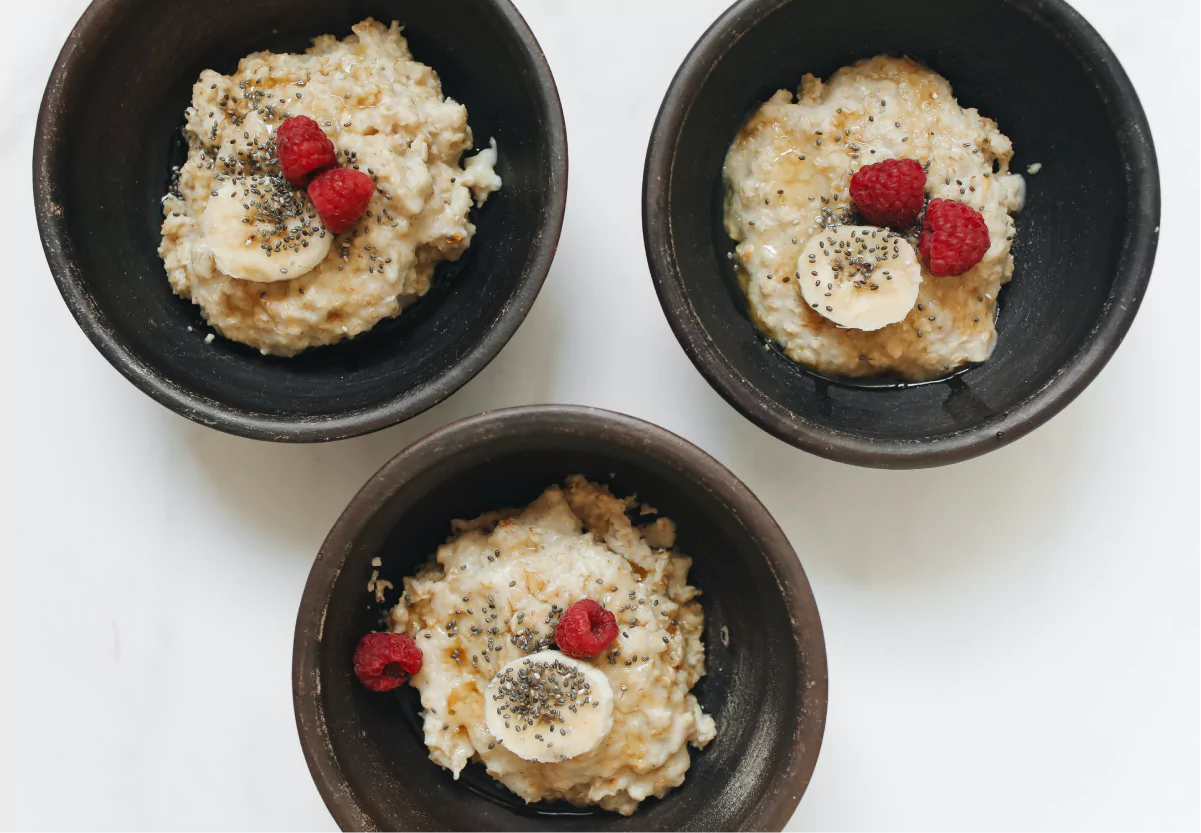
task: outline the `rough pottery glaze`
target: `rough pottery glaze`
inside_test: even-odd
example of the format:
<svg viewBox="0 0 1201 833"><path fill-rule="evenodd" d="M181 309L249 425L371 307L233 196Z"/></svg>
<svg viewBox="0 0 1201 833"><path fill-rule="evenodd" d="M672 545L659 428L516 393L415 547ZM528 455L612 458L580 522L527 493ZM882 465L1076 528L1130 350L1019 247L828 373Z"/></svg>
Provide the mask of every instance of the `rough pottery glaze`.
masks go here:
<svg viewBox="0 0 1201 833"><path fill-rule="evenodd" d="M343 829L426 830L780 830L792 815L813 773L824 728L827 691L825 650L818 610L797 557L780 528L750 491L710 456L665 430L620 414L570 406L536 406L485 413L450 425L411 445L380 470L351 502L324 542L310 573L297 618L293 658L293 694L301 742L318 788ZM381 609L366 592L374 557L381 558L380 576L398 587L445 541L452 520L499 507L522 505L573 472L612 486L615 495L635 493L678 524L678 549L694 559L689 580L703 592L707 673L693 690L704 710L715 718L718 736L703 750L690 750L692 763L683 784L661 800L649 799L630 817L561 803L527 805L488 777L479 764L469 764L459 781L429 760L422 734L416 690L406 685L395 695L375 695L356 681L350 661L361 634L379 627Z"/></svg>
<svg viewBox="0 0 1201 833"><path fill-rule="evenodd" d="M449 396L483 368L515 332L537 295L554 255L565 208L568 152L561 108L549 68L533 34L508 0L331 3L320 0L172 0L97 0L86 10L62 49L46 90L37 126L33 175L38 221L49 264L65 300L81 327L106 358L143 391L184 416L231 433L279 441L329 440L365 433L408 419ZM466 105L477 149L497 139L504 187L471 217L479 230L464 258L440 265L431 292L399 316L354 339L287 359L262 356L250 347L220 338L205 343L206 327L196 306L172 294L158 250L161 209L173 166L186 159L181 130L194 83L204 68L230 73L240 58L256 50L303 51L318 34L349 35L351 26L370 15L384 22L400 20L414 56L440 74L445 94Z"/></svg>
<svg viewBox="0 0 1201 833"><path fill-rule="evenodd" d="M1156 159L1148 125L1134 90L1111 50L1079 14L1061 0L1000 0L988 3L922 0L916 4L869 0L855 6L854 19L872 21L872 26L848 25L844 6L787 0L739 0L704 34L687 57L667 92L650 139L645 169L643 214L646 254L664 311L681 345L712 386L745 416L777 437L817 455L861 465L897 468L932 466L963 460L1003 446L1036 428L1066 406L1100 371L1125 335L1146 291L1158 238L1160 198ZM815 376L771 348L751 321L727 255L734 247L721 225L722 165L727 149L748 115L780 88L795 90L805 72L825 78L841 67L878 54L911 55L948 79L960 104L995 120L1016 149L1014 173L1041 162L1041 171L1028 177L1028 199L1016 217L1015 277L999 294L998 343L990 360L943 381L914 386L845 384Z"/></svg>

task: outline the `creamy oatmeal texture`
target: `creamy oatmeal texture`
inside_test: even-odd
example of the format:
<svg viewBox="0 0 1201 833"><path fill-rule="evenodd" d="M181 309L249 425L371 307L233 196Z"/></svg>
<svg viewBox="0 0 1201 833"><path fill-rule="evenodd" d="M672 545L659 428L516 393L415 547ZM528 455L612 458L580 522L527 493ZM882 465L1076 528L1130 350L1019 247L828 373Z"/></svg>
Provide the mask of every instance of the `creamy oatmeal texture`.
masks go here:
<svg viewBox="0 0 1201 833"><path fill-rule="evenodd" d="M660 796L682 783L690 764L687 744L702 748L715 736L716 726L690 691L704 672L703 617L696 589L687 583L691 560L672 551L676 529L669 519L635 527L625 513L635 502L615 498L608 490L577 475L547 490L524 510L495 512L454 524L455 535L415 577L405 579L403 600L390 613L391 630L412 635L424 653L424 667L410 681L421 691L425 739L432 760L458 775L470 759L481 761L490 775L527 801L561 798L577 804L593 804L628 815L648 796ZM540 763L525 760L497 743L485 725L485 689L507 662L554 646L553 624L560 612L584 597L602 603L617 616L620 634L605 653L586 662L605 674L612 690L613 726L594 750L566 760Z"/></svg>
<svg viewBox="0 0 1201 833"><path fill-rule="evenodd" d="M1021 176L1007 173L1013 146L993 121L957 104L947 80L911 60L879 56L839 70L826 82L806 74L798 95L781 89L750 117L727 153L724 172L727 191L725 229L737 243L735 260L755 324L793 360L824 374L839 376L895 375L911 380L935 379L964 364L988 359L996 342L995 317L998 289L1012 277L1013 211L1019 210L1024 192ZM924 268L916 304L904 320L871 332L839 327L809 307L797 287L805 266L797 262L807 242L830 226L855 222L848 189L851 176L862 166L892 158L912 158L927 166L926 197L957 200L979 209L988 227L991 244L982 261L961 276L934 278Z"/></svg>
<svg viewBox="0 0 1201 833"><path fill-rule="evenodd" d="M467 217L473 201L480 206L502 183L494 171L496 144L460 164L460 157L474 144L465 107L443 96L437 73L413 59L397 22L388 27L369 18L353 27L354 34L341 41L330 35L318 36L305 54L254 53L241 60L233 76L205 70L196 84L187 117L188 160L178 172L178 184L164 200L161 253L173 291L199 305L208 323L224 336L284 357L360 334L427 293L436 264L461 257L476 230ZM284 119L302 114L316 120L336 146L341 166L356 166L376 179L377 190L364 216L353 229L333 237L324 227L304 192L290 187L279 175L273 147L273 132ZM251 219L245 227L236 218L222 227L252 246L268 245L280 270L312 254L311 246L329 247L328 253L303 275L272 274L270 281L232 279L218 268L214 258L216 214L203 221L212 201L230 196Z"/></svg>

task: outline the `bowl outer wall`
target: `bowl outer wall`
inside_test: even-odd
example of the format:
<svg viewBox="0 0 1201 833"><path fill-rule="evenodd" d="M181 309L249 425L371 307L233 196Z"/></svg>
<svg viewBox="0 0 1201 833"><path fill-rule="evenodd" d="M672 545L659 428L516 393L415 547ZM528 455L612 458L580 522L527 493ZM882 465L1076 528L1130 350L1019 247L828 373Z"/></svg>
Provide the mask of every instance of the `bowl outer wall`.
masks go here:
<svg viewBox="0 0 1201 833"><path fill-rule="evenodd" d="M742 829L781 830L792 816L813 774L824 732L828 693L828 680L824 638L816 602L797 555L782 530L755 495L727 469L696 446L662 428L621 414L588 407L548 405L508 408L465 418L435 431L404 449L372 476L351 501L330 532L312 566L300 604L293 647L293 696L298 732L311 773L332 815L343 830L376 830L379 826L359 805L336 760L322 705L320 645L330 595L348 556L354 551L360 529L382 508L402 484L431 469L450 452L485 445L493 438L511 433L549 433L610 442L645 451L659 463L700 485L727 506L744 528L754 530L791 615L797 664L804 669L796 696L811 719L797 728L785 777L772 791L772 801L757 807L753 815L743 821Z"/></svg>
<svg viewBox="0 0 1201 833"><path fill-rule="evenodd" d="M88 290L73 253L63 207L56 203L55 168L65 142L60 130L70 106L64 97L76 53L86 51L88 33L101 31L108 21L125 12L130 0L93 0L71 31L53 67L38 113L33 156L33 190L39 231L44 251L63 299L81 328L109 363L144 392L163 405L195 422L240 436L283 442L320 442L359 436L402 422L438 404L463 386L490 362L514 334L536 299L554 258L565 211L568 169L566 130L557 89L546 58L532 32L510 0L478 0L497 10L536 66L535 85L550 114L545 125L554 154L549 161L551 187L546 196L545 220L522 280L495 321L462 358L443 375L372 406L340 414L286 418L230 407L176 384L123 343Z"/></svg>
<svg viewBox="0 0 1201 833"><path fill-rule="evenodd" d="M696 94L727 52L764 17L795 0L738 0L706 30L680 66L665 95L652 130L644 168L643 195L644 244L653 282L672 330L697 369L727 402L761 428L794 446L826 458L862 466L901 469L922 468L959 462L1009 444L1043 424L1070 403L1096 376L1116 350L1131 324L1147 289L1159 236L1160 192L1157 162L1149 126L1133 85L1108 46L1082 16L1063 0L998 0L1027 15L1059 25L1092 54L1100 88L1113 92L1110 102L1126 135L1120 137L1128 182L1141 178L1142 186L1131 197L1132 245L1124 251L1107 308L1081 350L1035 393L984 425L920 441L864 437L823 427L786 408L752 385L717 348L690 300L674 254L669 199L679 136Z"/></svg>

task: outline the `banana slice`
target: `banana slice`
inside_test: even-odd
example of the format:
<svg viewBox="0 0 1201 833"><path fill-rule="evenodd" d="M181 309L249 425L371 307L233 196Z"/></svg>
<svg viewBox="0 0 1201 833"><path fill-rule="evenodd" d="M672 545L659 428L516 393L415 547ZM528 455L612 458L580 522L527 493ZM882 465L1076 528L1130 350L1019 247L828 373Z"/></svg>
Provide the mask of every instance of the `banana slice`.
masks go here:
<svg viewBox="0 0 1201 833"><path fill-rule="evenodd" d="M506 663L485 689L485 719L488 730L499 743L521 758L536 762L557 762L590 752L597 747L613 725L613 692L607 677L597 668L568 657L559 651L549 650L531 654Z"/></svg>
<svg viewBox="0 0 1201 833"><path fill-rule="evenodd" d="M209 199L201 220L205 243L212 252L218 269L230 277L257 282L271 282L296 278L314 269L328 255L334 236L324 227L309 200L278 177L254 176L227 179Z"/></svg>
<svg viewBox="0 0 1201 833"><path fill-rule="evenodd" d="M870 226L834 226L821 231L807 242L798 261L797 274L804 300L824 317L845 328L872 331L903 320L916 303L921 279L921 265L912 247L902 236L886 229Z"/></svg>

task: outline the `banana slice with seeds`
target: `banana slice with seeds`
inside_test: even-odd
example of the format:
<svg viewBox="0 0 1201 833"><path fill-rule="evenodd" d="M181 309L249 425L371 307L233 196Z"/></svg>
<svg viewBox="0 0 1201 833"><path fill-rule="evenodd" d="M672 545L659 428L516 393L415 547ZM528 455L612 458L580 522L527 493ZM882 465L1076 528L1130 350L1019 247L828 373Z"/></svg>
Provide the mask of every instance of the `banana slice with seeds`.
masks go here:
<svg viewBox="0 0 1201 833"><path fill-rule="evenodd" d="M488 730L505 748L527 761L550 763L568 759L593 751L613 726L613 691L606 675L598 668L571 658L556 650L538 652L509 661L485 688L485 720Z"/></svg>
<svg viewBox="0 0 1201 833"><path fill-rule="evenodd" d="M308 198L278 176L256 175L252 176L232 176L224 181L209 199L201 219L205 243L212 252L217 268L230 277L257 282L270 282L293 279L313 270L328 255L334 236L324 226Z"/></svg>
<svg viewBox="0 0 1201 833"><path fill-rule="evenodd" d="M911 245L903 237L887 229L870 226L833 226L818 233L807 242L798 260L797 277L805 303L824 317L845 328L872 331L903 320L916 303L922 278L920 263Z"/></svg>

